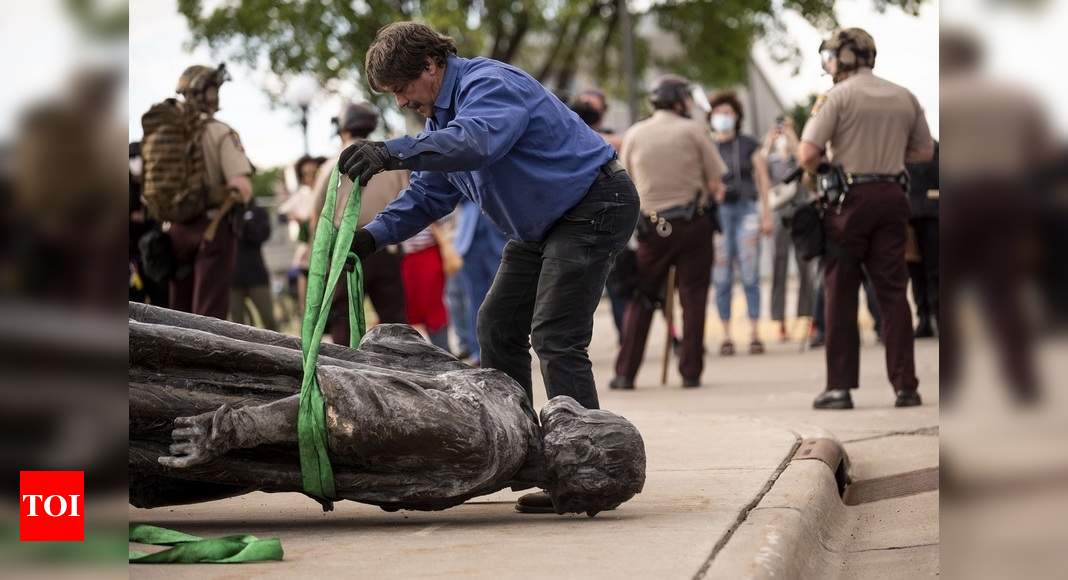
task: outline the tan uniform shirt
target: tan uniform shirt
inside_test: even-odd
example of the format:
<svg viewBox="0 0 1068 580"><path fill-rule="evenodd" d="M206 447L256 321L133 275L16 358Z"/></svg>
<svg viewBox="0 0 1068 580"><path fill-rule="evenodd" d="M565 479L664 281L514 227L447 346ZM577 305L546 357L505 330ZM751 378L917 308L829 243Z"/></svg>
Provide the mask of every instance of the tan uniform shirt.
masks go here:
<svg viewBox="0 0 1068 580"><path fill-rule="evenodd" d="M403 191L409 185L409 172L405 170L381 172L372 177L367 186L361 189L361 207L357 227L361 227L367 224ZM318 171L315 189L315 199L313 215L317 217L321 212L324 204L330 176L338 160L334 158L321 165ZM337 195L334 220L335 225L339 225L343 211L353 187L352 181L346 175L341 175Z"/></svg>
<svg viewBox="0 0 1068 580"><path fill-rule="evenodd" d="M860 69L857 73L836 85L827 93L826 98L806 124L801 139L824 150L830 144L829 158L851 173L895 174L905 170L905 153L923 149L931 143L931 137L924 113L914 95L905 88L875 76L870 69Z"/></svg>
<svg viewBox="0 0 1068 580"><path fill-rule="evenodd" d="M941 127L944 138L952 142L953 146L940 150L940 175L944 180L1015 180L1026 176L1035 166L1050 158L1056 148L1050 122L1036 96L1016 84L989 79L979 75L961 75L956 77L942 78L940 82Z"/></svg>
<svg viewBox="0 0 1068 580"><path fill-rule="evenodd" d="M703 124L665 110L657 110L651 117L636 124L625 133L621 149L621 161L632 177L640 197L641 212L649 213L692 203L697 193L702 191L702 200L707 198L709 181L720 180L727 170L708 131Z"/></svg>
<svg viewBox="0 0 1068 580"><path fill-rule="evenodd" d="M232 177L252 174L252 166L246 155L237 133L229 125L214 119L207 122L204 128L201 139L204 156L206 177L209 187L213 187L226 184Z"/></svg>

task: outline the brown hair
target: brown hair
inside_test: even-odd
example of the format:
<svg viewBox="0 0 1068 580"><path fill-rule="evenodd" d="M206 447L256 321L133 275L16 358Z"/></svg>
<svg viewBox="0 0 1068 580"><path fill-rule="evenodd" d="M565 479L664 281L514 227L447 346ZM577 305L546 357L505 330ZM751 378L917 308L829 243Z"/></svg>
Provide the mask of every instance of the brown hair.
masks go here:
<svg viewBox="0 0 1068 580"><path fill-rule="evenodd" d="M730 90L713 93L709 97L709 103L711 110L719 106L725 104L729 105L733 110L736 116L735 133L740 132L744 117L744 113L742 105L735 91Z"/></svg>
<svg viewBox="0 0 1068 580"><path fill-rule="evenodd" d="M457 53L456 45L452 38L442 35L425 25L413 22L398 22L387 25L378 31L367 52L365 62L365 70L370 87L377 92L395 89L419 77L426 66L426 58L430 58L443 67L449 55Z"/></svg>

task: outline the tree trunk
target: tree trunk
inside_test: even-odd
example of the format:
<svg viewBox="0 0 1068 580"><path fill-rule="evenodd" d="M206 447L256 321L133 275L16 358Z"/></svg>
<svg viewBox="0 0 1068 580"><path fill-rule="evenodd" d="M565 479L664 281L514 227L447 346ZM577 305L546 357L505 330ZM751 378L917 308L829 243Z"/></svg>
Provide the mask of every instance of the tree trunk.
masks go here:
<svg viewBox="0 0 1068 580"><path fill-rule="evenodd" d="M501 59L504 62L511 62L521 45L522 41L529 29L530 25L530 15L525 9L516 16L516 22L511 35L507 46Z"/></svg>
<svg viewBox="0 0 1068 580"><path fill-rule="evenodd" d="M569 32L573 23L572 19L568 18L559 24L558 29L559 31L550 47L548 52L538 73L535 77L541 82L545 83L554 70L554 65L564 45L566 39L570 38Z"/></svg>
<svg viewBox="0 0 1068 580"><path fill-rule="evenodd" d="M567 50L561 60L561 64L557 71L557 78L555 86L559 89L564 89L570 84L577 70L577 57L583 45L590 29L599 17L602 5L599 0L591 4L588 10L579 23L571 40L567 45Z"/></svg>

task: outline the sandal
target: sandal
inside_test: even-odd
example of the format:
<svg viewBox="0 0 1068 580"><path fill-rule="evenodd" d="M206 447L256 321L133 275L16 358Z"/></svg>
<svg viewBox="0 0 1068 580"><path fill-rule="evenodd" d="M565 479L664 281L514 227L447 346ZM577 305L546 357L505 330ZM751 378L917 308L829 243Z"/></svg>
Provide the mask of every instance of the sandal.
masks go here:
<svg viewBox="0 0 1068 580"><path fill-rule="evenodd" d="M722 342L720 349L720 356L731 356L735 354L735 348L733 342L729 340Z"/></svg>
<svg viewBox="0 0 1068 580"><path fill-rule="evenodd" d="M759 340L753 340L749 346L749 354L755 355L764 354L765 350L764 344Z"/></svg>

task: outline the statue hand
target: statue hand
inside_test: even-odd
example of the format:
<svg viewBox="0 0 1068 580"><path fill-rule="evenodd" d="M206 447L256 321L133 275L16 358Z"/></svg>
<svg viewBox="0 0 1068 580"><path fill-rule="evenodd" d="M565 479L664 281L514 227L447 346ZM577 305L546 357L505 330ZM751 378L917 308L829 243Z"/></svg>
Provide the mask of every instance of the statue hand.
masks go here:
<svg viewBox="0 0 1068 580"><path fill-rule="evenodd" d="M229 405L223 405L215 411L193 416L176 418L174 422L176 427L172 432L173 442L169 448L171 456L159 456L158 461L161 465L173 468L185 468L206 463L228 451L233 446L234 430L229 415L231 410Z"/></svg>

